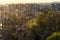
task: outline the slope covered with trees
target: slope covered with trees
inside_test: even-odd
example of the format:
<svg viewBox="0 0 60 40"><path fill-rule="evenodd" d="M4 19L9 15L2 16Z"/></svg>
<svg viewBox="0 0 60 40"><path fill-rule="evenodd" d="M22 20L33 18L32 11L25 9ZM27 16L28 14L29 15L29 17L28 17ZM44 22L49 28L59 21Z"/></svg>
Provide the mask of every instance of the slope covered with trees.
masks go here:
<svg viewBox="0 0 60 40"><path fill-rule="evenodd" d="M22 32L20 30L23 30L24 32L22 34L25 34L24 36L21 37L25 38L25 40L28 40L28 39L31 40L32 39L32 40L50 40L50 34L52 36L52 34L56 32L56 35L58 35L60 37L58 34L58 31L60 33L60 11L50 11L46 13L39 12L39 13L35 14L35 17L27 21L24 21L25 19L21 19L20 16L18 16L16 14L10 14L10 16L7 18L5 18L3 23L3 29L5 31L5 33L11 33L14 36L16 37L19 35L18 33ZM53 40L56 40L54 37L52 37ZM26 34L30 35L30 36L28 36L28 38L27 38L27 35ZM29 37L31 36L32 38ZM18 29L19 27L20 29ZM23 29L21 29L22 27ZM55 36L54 34L53 36ZM59 40L59 38L57 38ZM24 29L26 29L24 30ZM26 38L27 38L27 39ZM30 38L30 39L29 39Z"/></svg>
<svg viewBox="0 0 60 40"><path fill-rule="evenodd" d="M40 4L11 4L13 5L9 5L0 7L0 19L2 26L2 30L3 34L2 32L3 36L3 40L60 40L60 10L57 10L60 8L57 8L55 4L44 5Z"/></svg>

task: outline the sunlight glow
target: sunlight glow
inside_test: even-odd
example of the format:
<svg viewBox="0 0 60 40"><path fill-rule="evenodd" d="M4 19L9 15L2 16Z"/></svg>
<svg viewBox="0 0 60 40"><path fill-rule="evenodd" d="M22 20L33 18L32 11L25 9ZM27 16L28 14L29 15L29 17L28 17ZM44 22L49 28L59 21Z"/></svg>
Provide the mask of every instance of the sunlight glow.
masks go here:
<svg viewBox="0 0 60 40"><path fill-rule="evenodd" d="M0 0L0 4L6 4L17 3L42 3L49 2L47 3L52 2L60 2L60 0Z"/></svg>

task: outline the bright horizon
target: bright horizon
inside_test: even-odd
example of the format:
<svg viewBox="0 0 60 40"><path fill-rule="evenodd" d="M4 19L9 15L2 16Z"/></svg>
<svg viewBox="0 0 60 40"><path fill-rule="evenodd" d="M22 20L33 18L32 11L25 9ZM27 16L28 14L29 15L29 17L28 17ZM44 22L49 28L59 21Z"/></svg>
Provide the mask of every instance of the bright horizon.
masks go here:
<svg viewBox="0 0 60 40"><path fill-rule="evenodd" d="M18 3L45 3L56 2L60 2L60 0L0 0L0 4L10 4L15 3L13 4Z"/></svg>

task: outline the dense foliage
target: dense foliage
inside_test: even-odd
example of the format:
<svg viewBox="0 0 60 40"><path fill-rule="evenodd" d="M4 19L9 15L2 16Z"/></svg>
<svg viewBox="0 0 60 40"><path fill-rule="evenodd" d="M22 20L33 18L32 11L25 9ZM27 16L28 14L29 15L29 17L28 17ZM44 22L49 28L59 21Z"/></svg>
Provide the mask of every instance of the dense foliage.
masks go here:
<svg viewBox="0 0 60 40"><path fill-rule="evenodd" d="M27 29L30 28L29 30L31 30L33 33L37 35L36 37L37 39L36 40L46 40L47 37L50 36L53 32L60 32L60 12L59 11L56 11L56 12L55 11L50 11L45 14L45 13L38 13L38 15L34 18L33 19L27 22ZM41 38L43 38L41 39ZM40 38L40 39L39 39Z"/></svg>
<svg viewBox="0 0 60 40"><path fill-rule="evenodd" d="M51 34L53 33L56 32L56 35L58 34L58 32L60 32L60 11L50 11L45 13L44 12L39 12L35 14L35 16L27 21L23 21L27 19L22 19L20 18L21 17L14 13L14 14L9 14L9 16L7 18L4 18L4 22L3 22L3 30L10 33L13 35L14 34L14 36L18 36L19 35L17 30L17 28L19 28L21 27L24 26L24 28L25 30L22 31L28 31L23 34L26 34L24 37L25 38L25 36L27 36L27 34L30 35L32 37L32 40L55 40L55 37L58 37L54 35L52 36ZM60 36L58 35L59 38L57 38L59 40ZM19 30L19 33L22 32ZM51 35L51 36L50 36ZM29 37L29 36L28 36ZM51 37L52 37L52 38ZM50 38L51 38L51 39ZM26 39L27 40L27 39Z"/></svg>

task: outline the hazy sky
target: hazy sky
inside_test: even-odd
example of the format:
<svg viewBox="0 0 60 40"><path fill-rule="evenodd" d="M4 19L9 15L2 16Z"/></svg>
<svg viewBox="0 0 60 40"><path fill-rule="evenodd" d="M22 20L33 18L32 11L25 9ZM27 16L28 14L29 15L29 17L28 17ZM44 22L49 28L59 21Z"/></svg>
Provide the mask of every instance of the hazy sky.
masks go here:
<svg viewBox="0 0 60 40"><path fill-rule="evenodd" d="M0 4L6 4L17 3L40 3L51 2L60 2L60 0L0 0Z"/></svg>

